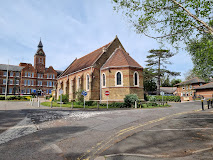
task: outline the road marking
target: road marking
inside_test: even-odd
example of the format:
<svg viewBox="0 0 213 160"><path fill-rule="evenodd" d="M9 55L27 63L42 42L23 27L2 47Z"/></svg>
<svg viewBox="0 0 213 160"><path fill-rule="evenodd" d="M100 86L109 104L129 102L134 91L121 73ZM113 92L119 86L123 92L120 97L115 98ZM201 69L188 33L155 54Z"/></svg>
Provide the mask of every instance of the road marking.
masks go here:
<svg viewBox="0 0 213 160"><path fill-rule="evenodd" d="M158 131L183 131L196 130L213 130L213 128L186 128L182 129L167 129L153 130L144 130L146 133L146 131L148 132L152 131L150 132L155 131L153 132Z"/></svg>
<svg viewBox="0 0 213 160"><path fill-rule="evenodd" d="M64 152L59 148L60 147L55 144L51 144L50 147L55 150L55 152L59 154L62 153Z"/></svg>
<svg viewBox="0 0 213 160"><path fill-rule="evenodd" d="M101 150L102 150L99 154L103 152L109 148L116 143L117 143L122 140L132 135L129 135L118 141L118 140L114 143L108 146L107 145L114 140L119 137L126 133L137 129L157 122L162 121L169 118L179 115L181 115L189 113L201 111L203 109L197 109L199 110L195 110L187 112L183 112L177 113L167 116L166 116L156 119L149 121L143 124L140 124L123 129L108 138L108 140L104 143L105 140L102 141L96 144L96 147L91 147L90 152L88 152L84 153L83 155L78 158L78 160L80 160L85 157L87 158L85 159L90 159L92 155L92 157L93 159L97 157L98 155L95 156L95 154ZM93 152L93 153L90 157L89 154L91 152Z"/></svg>

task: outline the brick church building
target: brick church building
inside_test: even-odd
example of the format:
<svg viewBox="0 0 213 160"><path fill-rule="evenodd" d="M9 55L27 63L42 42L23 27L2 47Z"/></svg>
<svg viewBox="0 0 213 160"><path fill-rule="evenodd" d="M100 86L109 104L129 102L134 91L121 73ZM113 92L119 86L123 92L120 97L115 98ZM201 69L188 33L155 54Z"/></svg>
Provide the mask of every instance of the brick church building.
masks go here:
<svg viewBox="0 0 213 160"><path fill-rule="evenodd" d="M110 91L109 101L123 101L125 95L130 94L137 94L140 100L144 100L143 75L143 68L127 53L119 40L117 36L113 41L90 53L78 59L75 59L62 73L57 79L56 94L57 100L59 97L59 90L62 89L64 94L68 94L70 100L76 99L78 95L83 90L87 92L86 100L97 100L106 101L108 96L105 96L105 91Z"/></svg>
<svg viewBox="0 0 213 160"><path fill-rule="evenodd" d="M49 95L54 87L56 83L57 76L62 72L56 70L51 66L47 68L46 67L46 57L41 40L40 40L37 51L34 56L34 67L32 64L28 63L20 63L19 66L11 65L0 64L0 94L5 94L6 91L8 95L26 95L35 93L39 95ZM7 77L7 69L8 71L8 80L6 83ZM6 90L7 87L7 92Z"/></svg>

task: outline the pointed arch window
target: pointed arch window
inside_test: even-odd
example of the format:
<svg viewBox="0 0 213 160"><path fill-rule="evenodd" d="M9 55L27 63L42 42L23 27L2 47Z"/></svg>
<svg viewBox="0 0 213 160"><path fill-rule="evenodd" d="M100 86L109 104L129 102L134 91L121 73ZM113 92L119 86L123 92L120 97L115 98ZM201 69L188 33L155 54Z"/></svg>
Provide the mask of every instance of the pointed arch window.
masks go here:
<svg viewBox="0 0 213 160"><path fill-rule="evenodd" d="M116 74L115 78L116 84L116 86L122 86L123 84L123 77L122 72L118 71Z"/></svg>
<svg viewBox="0 0 213 160"><path fill-rule="evenodd" d="M134 86L139 86L139 75L137 71L135 71L134 74L133 78L133 82Z"/></svg>
<svg viewBox="0 0 213 160"><path fill-rule="evenodd" d="M105 87L106 87L106 77L105 73L103 73L102 78L102 86Z"/></svg>

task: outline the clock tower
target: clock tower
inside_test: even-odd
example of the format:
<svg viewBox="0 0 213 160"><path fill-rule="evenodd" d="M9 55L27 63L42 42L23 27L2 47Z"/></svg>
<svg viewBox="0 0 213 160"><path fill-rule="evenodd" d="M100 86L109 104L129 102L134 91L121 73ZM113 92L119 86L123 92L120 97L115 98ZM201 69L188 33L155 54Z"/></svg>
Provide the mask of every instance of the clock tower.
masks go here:
<svg viewBox="0 0 213 160"><path fill-rule="evenodd" d="M43 45L41 41L41 39L38 45L38 48L36 54L34 56L34 67L37 71L37 73L44 73L45 71L45 62L46 56L43 50Z"/></svg>

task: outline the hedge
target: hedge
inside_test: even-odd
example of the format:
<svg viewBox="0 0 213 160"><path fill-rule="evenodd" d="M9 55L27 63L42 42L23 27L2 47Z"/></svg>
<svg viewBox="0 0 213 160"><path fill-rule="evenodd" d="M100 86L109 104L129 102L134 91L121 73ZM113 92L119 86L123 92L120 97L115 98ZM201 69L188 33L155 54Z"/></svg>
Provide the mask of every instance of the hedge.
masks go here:
<svg viewBox="0 0 213 160"><path fill-rule="evenodd" d="M7 100L30 100L31 98L31 96L23 96L17 95L13 96L15 95L9 95L11 96L7 96L6 99ZM5 100L5 96L2 96L1 94L0 99L1 100Z"/></svg>
<svg viewBox="0 0 213 160"><path fill-rule="evenodd" d="M181 100L180 96L163 96L163 101L169 101L180 102ZM162 101L162 96L158 95L156 96L147 96L149 102L150 101L152 102L157 101Z"/></svg>

